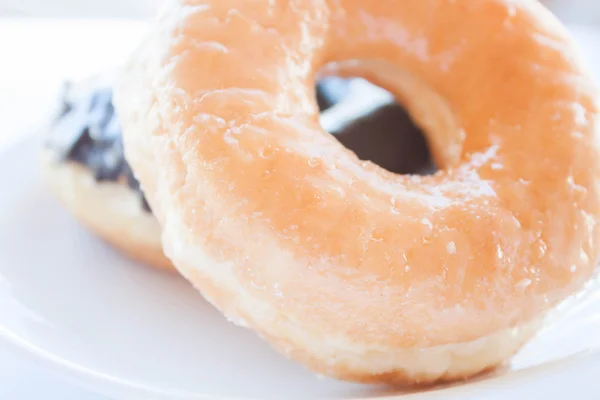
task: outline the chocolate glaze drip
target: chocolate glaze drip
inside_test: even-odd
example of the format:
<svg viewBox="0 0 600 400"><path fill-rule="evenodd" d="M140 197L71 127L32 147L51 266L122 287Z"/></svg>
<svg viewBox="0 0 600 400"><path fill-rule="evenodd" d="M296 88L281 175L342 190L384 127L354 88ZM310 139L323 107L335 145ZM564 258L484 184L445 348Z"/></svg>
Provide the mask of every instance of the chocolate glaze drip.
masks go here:
<svg viewBox="0 0 600 400"><path fill-rule="evenodd" d="M432 159L427 142L422 132L413 122L402 106L396 103L385 104L366 115L346 123L340 132L332 132L343 145L353 151L362 160L369 160L389 171L400 174L411 174L426 175L434 173L437 169Z"/></svg>
<svg viewBox="0 0 600 400"><path fill-rule="evenodd" d="M66 86L62 101L62 110L54 122L47 145L59 156L61 161L72 161L85 166L93 172L96 181L126 182L128 186L139 194L144 209L150 211L149 206L129 165L125 160L121 136L121 127L112 102L112 88L107 84L89 86L82 91L72 91L70 85Z"/></svg>
<svg viewBox="0 0 600 400"><path fill-rule="evenodd" d="M51 128L47 144L58 156L61 161L69 161L78 163L90 169L98 182L106 181L125 182L130 188L138 193L144 209L150 212L150 208L129 165L125 160L121 136L121 127L112 102L112 86L108 83L95 83L88 87L73 89L67 85L62 101L62 109ZM390 103L379 108L367 115L358 118L345 124L340 132L333 132L341 143L356 153L359 158L372 161L392 172L401 173L429 173L435 169L432 163L427 144L421 132L412 122L402 107L394 103ZM317 88L317 101L321 111L328 109L342 99L348 92L348 86L338 79L318 83Z"/></svg>

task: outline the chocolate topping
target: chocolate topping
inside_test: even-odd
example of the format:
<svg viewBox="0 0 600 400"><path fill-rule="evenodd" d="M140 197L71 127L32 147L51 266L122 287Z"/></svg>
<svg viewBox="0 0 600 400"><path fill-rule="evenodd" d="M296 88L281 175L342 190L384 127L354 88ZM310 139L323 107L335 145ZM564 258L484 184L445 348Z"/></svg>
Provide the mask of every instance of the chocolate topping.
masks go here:
<svg viewBox="0 0 600 400"><path fill-rule="evenodd" d="M72 87L67 85L62 102L62 109L52 126L47 144L57 155L61 161L72 161L88 167L93 173L98 182L105 181L124 182L139 195L144 209L150 212L150 208L130 167L125 159L121 137L121 127L112 102L112 88L110 83L92 81L92 85ZM341 143L356 153L359 158L372 161L394 173L429 173L436 169L432 163L427 144L419 129L415 127L401 106L391 103L378 108L372 112L345 123L339 132L333 132ZM348 84L338 78L333 78L317 84L317 101L321 111L328 109L348 94Z"/></svg>
<svg viewBox="0 0 600 400"><path fill-rule="evenodd" d="M402 106L392 102L381 106L370 113L345 124L340 132L332 132L344 146L354 151L361 160L370 160L388 171L400 174L412 174L425 175L432 174L437 169L432 160L426 139L419 128L415 126L411 119Z"/></svg>
<svg viewBox="0 0 600 400"><path fill-rule="evenodd" d="M93 81L91 86L83 88L79 87L75 89L67 84L62 100L62 109L51 128L51 133L46 144L50 148L57 154L61 161L72 161L88 167L94 174L95 178L98 182L105 181L124 182L139 194L144 209L150 211L149 206L130 167L125 160L121 138L121 127L112 103L112 89L110 85Z"/></svg>

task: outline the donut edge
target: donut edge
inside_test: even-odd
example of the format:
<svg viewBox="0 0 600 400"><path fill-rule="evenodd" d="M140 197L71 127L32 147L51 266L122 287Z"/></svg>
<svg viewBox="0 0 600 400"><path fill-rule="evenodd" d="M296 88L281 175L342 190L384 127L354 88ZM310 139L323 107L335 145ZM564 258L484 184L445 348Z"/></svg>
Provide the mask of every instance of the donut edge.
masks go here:
<svg viewBox="0 0 600 400"><path fill-rule="evenodd" d="M346 381L373 384L412 386L447 383L471 378L503 366L544 327L545 315L513 327L503 329L471 341L451 343L424 348L372 347L365 346L361 343L328 337L325 332L308 332L300 330L287 318L280 316L274 308L248 293L233 276L226 276L227 265L211 259L207 254L201 255L196 248L195 258L183 257L178 259L178 270L205 298L225 315L231 323L243 327L250 328L286 358L296 361L318 374ZM206 270L221 271L219 280ZM327 343L336 342L335 347L327 347Z"/></svg>
<svg viewBox="0 0 600 400"><path fill-rule="evenodd" d="M139 196L123 183L105 182L98 183L89 169L73 162L57 162L53 152L47 149L42 149L39 155L44 181L52 193L67 210L86 227L130 258L150 265L160 270L175 271L171 262L162 251L160 226L154 216L142 209Z"/></svg>

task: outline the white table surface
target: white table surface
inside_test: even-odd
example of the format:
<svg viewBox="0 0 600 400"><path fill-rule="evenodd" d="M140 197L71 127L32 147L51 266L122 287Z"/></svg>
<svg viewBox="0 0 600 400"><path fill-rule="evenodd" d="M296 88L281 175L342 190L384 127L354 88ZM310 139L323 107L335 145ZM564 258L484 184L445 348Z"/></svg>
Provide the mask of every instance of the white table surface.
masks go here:
<svg viewBox="0 0 600 400"><path fill-rule="evenodd" d="M91 16L98 17L131 17L152 16L162 0L50 0L0 0L0 16L10 15L15 16L58 17L87 17ZM564 20L570 23L600 23L600 2L596 0L541 0Z"/></svg>
<svg viewBox="0 0 600 400"><path fill-rule="evenodd" d="M0 133L0 151L39 128L47 118L55 100L62 81L71 78L81 78L117 65L124 59L143 33L143 23L137 22L102 20L66 20L0 19L0 48L2 52L2 62L0 66L0 119L2 126ZM8 344L0 341L0 399L21 400L39 399L82 400L98 400L102 398L69 384L41 369L36 362ZM578 26L573 26L574 30L592 66L596 66L600 78L600 29Z"/></svg>

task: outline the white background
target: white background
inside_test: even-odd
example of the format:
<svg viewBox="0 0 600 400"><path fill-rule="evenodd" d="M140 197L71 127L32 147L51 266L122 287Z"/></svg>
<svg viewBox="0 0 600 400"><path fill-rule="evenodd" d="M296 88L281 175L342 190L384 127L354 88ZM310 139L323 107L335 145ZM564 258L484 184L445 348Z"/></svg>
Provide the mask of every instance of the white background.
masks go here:
<svg viewBox="0 0 600 400"><path fill-rule="evenodd" d="M71 17L143 17L150 16L157 5L162 0L0 0L0 15L21 15ZM600 1L596 0L546 0L547 4L562 15L563 19L570 22L585 23L600 23Z"/></svg>
<svg viewBox="0 0 600 400"><path fill-rule="evenodd" d="M62 17L133 17L150 16L157 5L162 0L0 0L0 13L16 15L21 15Z"/></svg>

